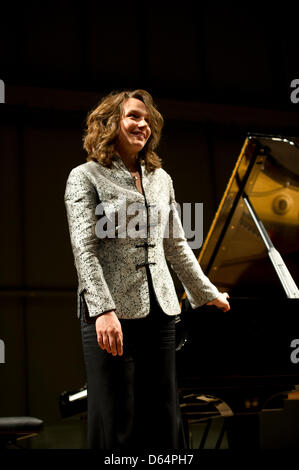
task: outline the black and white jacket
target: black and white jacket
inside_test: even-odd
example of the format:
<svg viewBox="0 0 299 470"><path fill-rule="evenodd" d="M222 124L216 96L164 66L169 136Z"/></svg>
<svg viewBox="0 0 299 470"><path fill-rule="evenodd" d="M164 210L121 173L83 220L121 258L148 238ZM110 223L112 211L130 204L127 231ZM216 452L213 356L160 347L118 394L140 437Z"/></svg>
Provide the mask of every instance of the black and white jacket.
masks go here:
<svg viewBox="0 0 299 470"><path fill-rule="evenodd" d="M168 268L167 260L184 286L185 291L192 307L196 308L218 297L220 292L203 273L197 260L186 239L179 215L175 208L175 198L172 179L164 169L160 168L150 173L146 171L145 165L141 164L142 182L144 195L139 192L131 175L121 158L115 156L111 169L93 161L88 162L73 168L68 176L65 193L65 202L75 265L78 277L78 317L82 311L82 306L88 309L89 316L94 317L106 311L114 309L119 318L142 318L149 314L150 307L148 282L146 266L149 268L157 300L165 314L172 315L180 314L180 307L173 280Z"/></svg>

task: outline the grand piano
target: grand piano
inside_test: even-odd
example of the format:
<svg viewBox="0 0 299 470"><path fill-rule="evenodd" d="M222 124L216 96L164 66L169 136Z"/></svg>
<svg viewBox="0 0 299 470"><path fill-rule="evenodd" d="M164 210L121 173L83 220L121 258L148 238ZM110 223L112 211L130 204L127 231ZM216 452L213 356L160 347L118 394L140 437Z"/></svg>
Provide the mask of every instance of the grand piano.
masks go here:
<svg viewBox="0 0 299 470"><path fill-rule="evenodd" d="M249 133L246 138L199 256L199 261L204 272L219 290L229 292L231 311L224 313L211 305L192 310L185 294L181 298L182 313L177 319L177 372L179 391L179 404L183 420L183 438L190 447L190 424L199 421L207 423L206 436L212 419L221 417L224 423L215 447L220 448L223 437L226 432L229 449L259 448L259 414L267 408L281 409L285 397L299 388L299 292L295 281L299 279L299 154L298 139ZM61 416L68 416L86 410L87 391L85 386L75 392L63 392L60 397ZM204 437L200 445L204 447Z"/></svg>
<svg viewBox="0 0 299 470"><path fill-rule="evenodd" d="M299 380L299 292L295 281L299 279L299 156L298 139L267 135L249 134L246 138L201 251L198 259L204 272L220 291L229 292L231 311L224 313L215 307L207 306L192 310L184 293L182 300L182 316L177 325L178 337L177 359L180 402L186 433L190 434L189 423L221 416L225 419L222 434L226 431L230 448L259 448L259 414L268 407L272 409L281 409L285 396L298 389Z"/></svg>

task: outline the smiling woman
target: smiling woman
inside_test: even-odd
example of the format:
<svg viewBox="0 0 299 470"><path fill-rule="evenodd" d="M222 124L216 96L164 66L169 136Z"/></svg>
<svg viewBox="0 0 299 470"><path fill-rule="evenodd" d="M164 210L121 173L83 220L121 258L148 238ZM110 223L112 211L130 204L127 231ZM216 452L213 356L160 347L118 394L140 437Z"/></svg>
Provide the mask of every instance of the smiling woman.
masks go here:
<svg viewBox="0 0 299 470"><path fill-rule="evenodd" d="M137 159L138 154L146 144L151 134L149 114L144 103L138 99L134 98L130 98L123 104L123 111L120 122L120 129L115 148L119 154L125 157L127 165L133 159ZM136 172L136 166L132 169Z"/></svg>
<svg viewBox="0 0 299 470"><path fill-rule="evenodd" d="M132 91L113 92L103 98L97 106L89 114L87 118L87 125L84 136L84 149L88 152L87 161L93 160L97 161L103 165L111 168L111 164L116 152L116 146L120 131L125 130L127 125L133 131L138 131L138 123L140 126L139 131L145 132L143 122L146 122L148 128L145 133L146 141L139 145L139 159L145 163L147 171L152 171L161 166L161 160L155 152L159 142L164 121L162 116L157 109L150 94L144 90L136 90ZM147 137L148 130L150 135Z"/></svg>
<svg viewBox="0 0 299 470"><path fill-rule="evenodd" d="M163 118L155 107L151 96L143 90L110 94L88 115L83 147L88 151L87 162L71 170L66 186L65 197L71 240L78 277L78 315L80 319L87 380L88 402L88 435L90 447L119 450L126 449L179 449L179 413L175 358L175 316L181 312L172 277L166 261L171 265L184 285L191 305L195 308L209 302L224 310L230 309L225 294L221 294L203 273L193 252L187 242L176 206L172 179L161 166L161 160L155 152L161 133ZM141 207L145 216L132 236L129 232L117 236L97 237L98 205L110 206L111 216L121 213L123 201L125 208ZM126 209L123 222L129 226L134 214ZM158 218L152 208L162 207ZM176 225L175 236L172 228Z"/></svg>

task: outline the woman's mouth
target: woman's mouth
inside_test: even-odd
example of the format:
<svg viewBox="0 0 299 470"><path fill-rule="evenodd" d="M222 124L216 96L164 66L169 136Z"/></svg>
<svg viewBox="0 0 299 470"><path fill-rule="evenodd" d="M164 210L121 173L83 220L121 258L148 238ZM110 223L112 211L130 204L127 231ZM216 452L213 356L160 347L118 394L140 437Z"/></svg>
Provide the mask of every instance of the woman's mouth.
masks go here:
<svg viewBox="0 0 299 470"><path fill-rule="evenodd" d="M139 131L133 131L132 134L140 137L145 138L145 134L143 132Z"/></svg>

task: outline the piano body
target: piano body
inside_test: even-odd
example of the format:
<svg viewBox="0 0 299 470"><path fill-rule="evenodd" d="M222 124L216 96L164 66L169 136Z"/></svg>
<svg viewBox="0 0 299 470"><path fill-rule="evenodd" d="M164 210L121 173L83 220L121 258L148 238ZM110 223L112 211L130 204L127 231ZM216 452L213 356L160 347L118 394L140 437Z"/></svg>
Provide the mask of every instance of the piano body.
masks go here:
<svg viewBox="0 0 299 470"><path fill-rule="evenodd" d="M200 254L199 261L204 272L219 289L230 294L231 311L224 313L212 305L191 309L185 294L182 299L182 313L177 320L177 369L180 404L184 425L184 437L188 440L190 422L224 417L222 434L217 441L218 448L226 431L230 448L259 448L259 429L258 416L263 409L280 407L286 394L295 390L299 384L299 292L294 280L299 280L299 154L298 141L284 137L249 134L245 141ZM60 397L60 409L63 417L85 412L87 407L87 390L85 385L80 390L62 393Z"/></svg>
<svg viewBox="0 0 299 470"><path fill-rule="evenodd" d="M179 334L177 355L180 404L187 433L188 423L210 416L223 416L230 448L259 448L259 413L268 407L280 407L284 396L295 389L299 382L299 293L295 282L299 277L299 148L295 138L249 134L245 141L198 259L204 272L220 291L229 293L231 310L225 313L211 305L192 310L184 293L182 300L182 316L177 328Z"/></svg>

